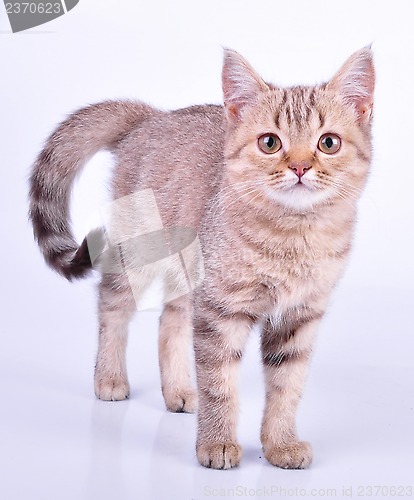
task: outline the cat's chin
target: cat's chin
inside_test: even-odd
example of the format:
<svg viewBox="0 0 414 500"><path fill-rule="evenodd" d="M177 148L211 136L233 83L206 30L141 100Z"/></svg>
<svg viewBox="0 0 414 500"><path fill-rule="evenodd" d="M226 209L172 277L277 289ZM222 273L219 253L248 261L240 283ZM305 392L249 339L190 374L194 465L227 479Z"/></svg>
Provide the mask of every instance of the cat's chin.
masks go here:
<svg viewBox="0 0 414 500"><path fill-rule="evenodd" d="M270 199L287 208L294 211L301 212L309 211L320 205L325 203L330 197L331 193L327 190L317 190L311 187L301 183L298 183L288 189L278 190L266 188L266 194Z"/></svg>

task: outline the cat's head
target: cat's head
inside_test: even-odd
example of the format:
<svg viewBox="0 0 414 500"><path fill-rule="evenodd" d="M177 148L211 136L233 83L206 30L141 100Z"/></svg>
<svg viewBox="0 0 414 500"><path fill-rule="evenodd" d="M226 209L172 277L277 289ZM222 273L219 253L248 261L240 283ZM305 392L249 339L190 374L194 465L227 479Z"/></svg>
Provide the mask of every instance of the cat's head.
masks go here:
<svg viewBox="0 0 414 500"><path fill-rule="evenodd" d="M279 88L263 81L246 60L235 51L226 49L222 75L227 133L225 147L228 173L232 183L236 183L241 196L245 193L245 200L271 200L289 210L305 212L340 199L356 199L367 178L371 154L371 127L375 76L371 49L365 48L353 54L327 84L305 87Z"/></svg>

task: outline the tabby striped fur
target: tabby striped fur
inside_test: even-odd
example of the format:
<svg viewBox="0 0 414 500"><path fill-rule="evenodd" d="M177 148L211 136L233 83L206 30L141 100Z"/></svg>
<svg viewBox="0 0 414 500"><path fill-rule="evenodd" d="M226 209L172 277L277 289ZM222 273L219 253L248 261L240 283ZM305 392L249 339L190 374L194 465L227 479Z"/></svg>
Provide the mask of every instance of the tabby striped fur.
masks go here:
<svg viewBox="0 0 414 500"><path fill-rule="evenodd" d="M237 373L247 336L255 324L262 325L262 355L266 388L266 403L260 436L266 459L282 468L305 468L312 462L311 445L298 439L295 426L295 414L303 386L317 328L325 312L329 295L342 273L350 251L356 216L356 203L365 184L370 165L374 75L371 50L367 48L356 52L327 84L305 87L281 88L264 82L248 63L235 51L225 50L223 73L224 107L208 105L163 113L141 103L110 101L85 108L70 116L50 137L31 171L30 214L36 238L48 264L68 278L83 276L92 267L85 241L79 248L70 231L68 201L73 180L87 160L100 148L109 148L118 159L113 181L113 198L117 199L146 188L153 190L165 228L184 226L196 229L202 245L206 278L192 296L184 296L166 304L160 320L159 357L163 395L169 411L196 411L197 396L191 385L191 364L187 349L193 337L198 391L198 413L197 458L202 465L222 470L239 465L242 450L236 439L237 409ZM126 273L103 273L99 289L99 344L95 376L95 395L104 400L122 400L130 395L125 360L128 324L137 306ZM339 152L327 155L318 149L318 139L325 133L335 133L343 140ZM282 144L280 151L266 155L258 148L258 138L268 133L277 134ZM139 292L144 292L152 277L142 272Z"/></svg>

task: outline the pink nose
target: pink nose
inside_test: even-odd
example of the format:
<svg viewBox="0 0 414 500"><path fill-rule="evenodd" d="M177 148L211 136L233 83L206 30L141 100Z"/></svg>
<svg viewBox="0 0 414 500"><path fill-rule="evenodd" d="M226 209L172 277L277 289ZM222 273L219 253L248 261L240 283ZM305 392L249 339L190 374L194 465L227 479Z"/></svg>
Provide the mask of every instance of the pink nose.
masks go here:
<svg viewBox="0 0 414 500"><path fill-rule="evenodd" d="M309 170L312 168L309 163L305 161L300 161L302 162L293 162L289 165L289 169L293 170L296 175L297 175L299 179Z"/></svg>

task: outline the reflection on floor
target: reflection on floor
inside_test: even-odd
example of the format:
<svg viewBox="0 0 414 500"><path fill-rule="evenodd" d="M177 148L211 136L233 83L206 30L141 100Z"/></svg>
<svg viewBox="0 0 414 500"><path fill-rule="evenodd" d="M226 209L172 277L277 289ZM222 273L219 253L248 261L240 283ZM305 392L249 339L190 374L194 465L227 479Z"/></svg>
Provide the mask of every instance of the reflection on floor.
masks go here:
<svg viewBox="0 0 414 500"><path fill-rule="evenodd" d="M408 487L413 486L414 444L413 421L414 393L413 389L414 369L402 355L396 357L398 349L412 351L413 341L407 339L408 318L402 307L398 319L401 324L389 333L388 311L378 309L372 301L372 307L379 316L375 329L359 340L355 331L355 319L339 306L331 312L323 326L298 417L299 436L313 443L315 461L307 471L285 471L270 466L262 456L259 439L259 431L263 400L262 374L259 362L257 334L253 334L241 369L239 439L244 449L242 466L231 471L216 471L201 468L195 459L194 446L196 423L194 415L170 414L165 411L159 387L156 348L156 313L146 313L134 323L134 331L146 329L147 335L132 335L128 360L132 392L130 401L114 403L94 400L92 385L94 339L78 332L70 337L54 333L52 324L36 336L23 332L18 340L10 341L8 352L3 351L0 368L3 381L7 382L3 387L0 464L2 479L2 498L9 500L67 500L191 499L241 497L246 498L320 496L341 498L369 494L369 488L381 488L382 496L391 496L393 491L409 496ZM389 353L384 352L385 338L398 333L408 343L403 349L389 342ZM85 318L76 318L67 328L80 327ZM360 317L359 326L372 321L372 315ZM336 328L335 338L329 337L331 328ZM92 329L94 320L92 316L86 322ZM375 334L379 342L371 344ZM355 315L359 300L355 299Z"/></svg>

